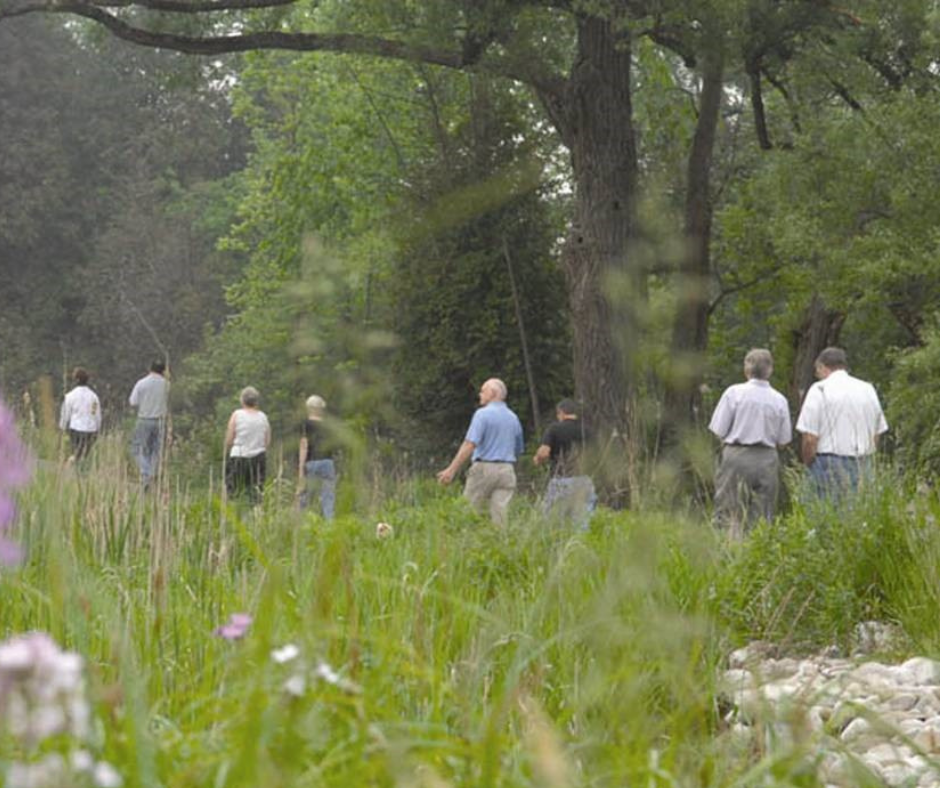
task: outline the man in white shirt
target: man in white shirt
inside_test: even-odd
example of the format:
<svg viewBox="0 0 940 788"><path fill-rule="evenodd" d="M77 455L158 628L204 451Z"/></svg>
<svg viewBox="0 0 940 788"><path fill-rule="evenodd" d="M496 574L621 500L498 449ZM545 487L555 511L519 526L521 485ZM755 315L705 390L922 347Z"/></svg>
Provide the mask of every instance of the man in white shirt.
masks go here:
<svg viewBox="0 0 940 788"><path fill-rule="evenodd" d="M870 473L879 435L887 431L888 427L876 392L872 384L848 375L846 352L840 348L830 347L821 352L815 363L816 374L819 379L809 389L804 400L796 428L802 435L802 458L809 470L814 489L819 496L837 497L846 490L855 491L861 478Z"/></svg>
<svg viewBox="0 0 940 788"><path fill-rule="evenodd" d="M140 472L143 485L146 490L157 475L162 446L164 439L166 420L168 409L169 383L164 374L166 368L164 362L156 361L151 365L149 374L136 382L129 399L129 404L138 411L133 443L134 453Z"/></svg>
<svg viewBox="0 0 940 788"><path fill-rule="evenodd" d="M744 358L744 374L747 382L730 386L721 396L708 428L723 442L722 453L716 479L716 521L728 528L732 538L740 539L746 530L759 518L770 520L774 517L779 486L779 462L778 449L791 441L791 421L786 398L771 387L768 381L773 371L772 353L764 349L751 349Z"/></svg>
<svg viewBox="0 0 940 788"><path fill-rule="evenodd" d="M66 394L61 408L59 425L61 430L67 431L70 439L71 449L70 463L79 461L87 457L101 428L101 410L99 398L88 386L89 374L84 368L78 367L73 372L75 387Z"/></svg>

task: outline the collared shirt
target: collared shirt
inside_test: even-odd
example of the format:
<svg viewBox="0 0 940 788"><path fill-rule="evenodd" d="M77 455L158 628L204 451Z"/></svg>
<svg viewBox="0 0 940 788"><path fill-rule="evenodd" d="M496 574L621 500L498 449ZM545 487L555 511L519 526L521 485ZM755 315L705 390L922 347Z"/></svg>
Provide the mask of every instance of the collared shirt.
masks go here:
<svg viewBox="0 0 940 788"><path fill-rule="evenodd" d="M99 398L89 387L80 385L74 388L66 394L61 408L59 425L62 430L70 429L80 432L90 433L99 431L101 424L101 412Z"/></svg>
<svg viewBox="0 0 940 788"><path fill-rule="evenodd" d="M515 413L509 409L505 402L493 401L475 412L465 437L466 441L472 442L475 446L472 456L472 461L507 462L514 462L523 450L523 433L521 424Z"/></svg>
<svg viewBox="0 0 940 788"><path fill-rule="evenodd" d="M154 419L167 417L167 403L169 388L169 381L161 375L154 373L150 373L135 384L129 399L129 404L138 408L138 418Z"/></svg>
<svg viewBox="0 0 940 788"><path fill-rule="evenodd" d="M817 454L833 454L842 456L859 457L874 453L876 449L876 436L887 431L888 427L876 391L871 384L851 376L844 370L835 370L824 379L814 383L807 392L797 423L797 431L818 436Z"/></svg>
<svg viewBox="0 0 940 788"><path fill-rule="evenodd" d="M775 446L788 444L791 439L791 422L787 400L784 396L772 388L767 381L753 378L744 383L732 385L722 394L708 428L726 444Z"/></svg>

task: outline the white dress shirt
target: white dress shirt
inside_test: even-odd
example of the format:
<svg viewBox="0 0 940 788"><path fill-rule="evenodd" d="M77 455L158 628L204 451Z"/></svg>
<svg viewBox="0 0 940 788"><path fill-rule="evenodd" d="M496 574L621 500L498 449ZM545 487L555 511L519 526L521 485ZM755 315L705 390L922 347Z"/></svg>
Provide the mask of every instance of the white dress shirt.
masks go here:
<svg viewBox="0 0 940 788"><path fill-rule="evenodd" d="M760 445L770 447L786 445L791 439L791 422L787 400L784 396L771 387L768 381L753 378L744 383L732 385L722 394L708 428L725 444L748 445Z"/></svg>
<svg viewBox="0 0 940 788"><path fill-rule="evenodd" d="M815 382L807 392L796 427L799 432L818 436L817 454L830 454L854 457L866 456L876 451L876 436L888 431L888 427L876 391L871 384L853 377L844 370L834 370L825 379Z"/></svg>
<svg viewBox="0 0 940 788"><path fill-rule="evenodd" d="M88 433L99 432L101 424L101 410L98 396L89 387L80 385L74 388L66 394L61 408L59 425L62 430L73 430Z"/></svg>

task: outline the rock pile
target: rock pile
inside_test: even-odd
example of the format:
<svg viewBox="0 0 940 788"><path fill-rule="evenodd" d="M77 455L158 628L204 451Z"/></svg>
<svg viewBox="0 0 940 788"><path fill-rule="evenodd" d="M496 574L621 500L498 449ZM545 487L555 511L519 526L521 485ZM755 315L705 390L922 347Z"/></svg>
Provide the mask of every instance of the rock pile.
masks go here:
<svg viewBox="0 0 940 788"><path fill-rule="evenodd" d="M872 775L888 786L940 788L940 662L918 656L896 665L819 654L806 659L774 658L758 643L732 653L728 669L722 676L722 694L729 708L724 717L734 738L772 750L788 746L804 746L818 754L819 778L828 786L855 786L872 783Z"/></svg>

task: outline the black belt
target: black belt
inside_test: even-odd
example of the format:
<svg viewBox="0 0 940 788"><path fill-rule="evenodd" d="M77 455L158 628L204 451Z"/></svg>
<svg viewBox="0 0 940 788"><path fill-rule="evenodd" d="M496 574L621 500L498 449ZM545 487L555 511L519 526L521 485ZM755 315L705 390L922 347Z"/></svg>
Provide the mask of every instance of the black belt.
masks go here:
<svg viewBox="0 0 940 788"><path fill-rule="evenodd" d="M747 448L765 448L770 449L775 447L769 446L765 444L759 443L750 444L738 443L726 443L725 446L729 446Z"/></svg>
<svg viewBox="0 0 940 788"><path fill-rule="evenodd" d="M477 459L473 460L473 464L481 463L494 464L514 464L514 461L489 460L483 459Z"/></svg>

